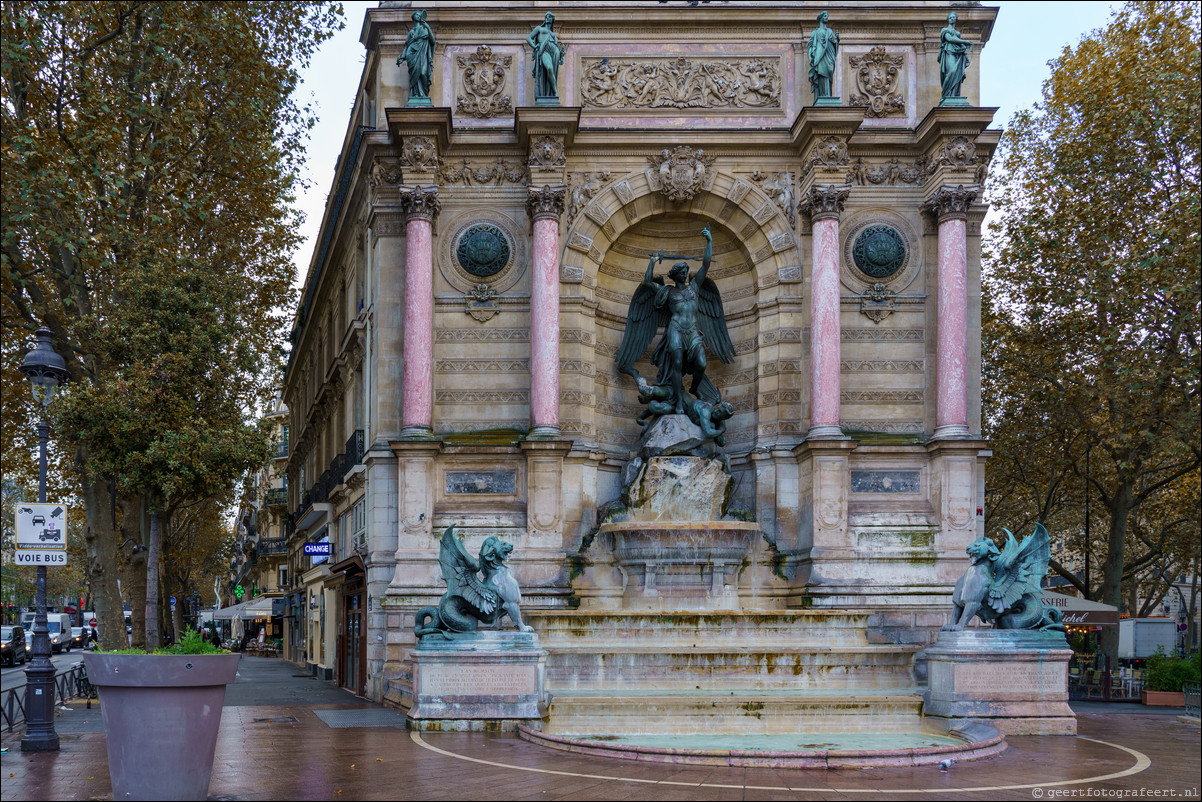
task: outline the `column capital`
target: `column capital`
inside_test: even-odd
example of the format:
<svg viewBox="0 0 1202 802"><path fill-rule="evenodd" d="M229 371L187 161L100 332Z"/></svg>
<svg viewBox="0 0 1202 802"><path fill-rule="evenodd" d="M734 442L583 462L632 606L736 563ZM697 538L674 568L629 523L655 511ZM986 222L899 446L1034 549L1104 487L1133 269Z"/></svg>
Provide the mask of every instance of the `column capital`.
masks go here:
<svg viewBox="0 0 1202 802"><path fill-rule="evenodd" d="M844 208L845 203L850 193L850 187L845 185L828 184L830 185L814 185L804 193L798 206L798 211L802 214L807 216L813 221L831 218L838 219Z"/></svg>
<svg viewBox="0 0 1202 802"><path fill-rule="evenodd" d="M946 185L942 186L923 202L923 210L941 222L950 219L966 220L969 205L975 200L978 194L979 188L974 185L967 186L962 185Z"/></svg>
<svg viewBox="0 0 1202 802"><path fill-rule="evenodd" d="M565 184L548 184L541 187L529 187L526 205L527 211L532 220L551 219L558 221L565 208L567 188Z"/></svg>
<svg viewBox="0 0 1202 802"><path fill-rule="evenodd" d="M419 219L432 222L441 209L441 203L438 196L438 188L434 185L401 185L399 189L400 202L407 220Z"/></svg>

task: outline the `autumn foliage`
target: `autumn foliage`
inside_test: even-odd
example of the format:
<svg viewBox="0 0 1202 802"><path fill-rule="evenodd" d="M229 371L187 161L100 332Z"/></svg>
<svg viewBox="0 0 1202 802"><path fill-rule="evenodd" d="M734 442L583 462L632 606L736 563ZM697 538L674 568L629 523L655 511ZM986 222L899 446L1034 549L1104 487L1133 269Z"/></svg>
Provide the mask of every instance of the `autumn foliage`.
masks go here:
<svg viewBox="0 0 1202 802"><path fill-rule="evenodd" d="M994 445L989 494L995 524L1015 528L1040 519L1058 536L1059 571L1093 597L1131 612L1136 595L1166 591L1166 579L1198 569L1199 384L1200 48L1196 3L1133 3L1116 12L1107 28L1093 33L1053 61L1040 104L1015 116L1005 133L990 198L1001 219L992 227L985 268L984 391L988 432ZM1079 576L1085 549L1093 555L1092 588ZM1094 517L1088 542L1084 534L1084 502L1088 493ZM1113 655L1118 643L1112 638L1103 644Z"/></svg>
<svg viewBox="0 0 1202 802"><path fill-rule="evenodd" d="M87 513L88 567L104 632L121 632L116 532L133 532L150 546L148 598L157 595L157 529L169 538L171 513L181 506L228 492L237 476L266 460L268 436L255 422L255 410L275 384L294 271L290 258L300 239L293 202L312 112L293 97L299 74L318 45L341 25L338 4L257 2L5 2L2 21L2 172L4 224L0 273L5 357L17 361L30 331L45 322L73 374L70 389L55 405L55 445L73 457L74 481ZM5 405L5 429L22 428Z"/></svg>

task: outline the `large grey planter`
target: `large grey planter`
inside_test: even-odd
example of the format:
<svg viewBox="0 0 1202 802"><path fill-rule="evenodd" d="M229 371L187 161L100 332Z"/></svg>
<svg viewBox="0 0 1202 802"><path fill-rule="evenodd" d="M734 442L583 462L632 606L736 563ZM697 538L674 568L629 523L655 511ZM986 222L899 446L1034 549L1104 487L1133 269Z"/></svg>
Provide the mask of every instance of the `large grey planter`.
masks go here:
<svg viewBox="0 0 1202 802"><path fill-rule="evenodd" d="M122 655L88 653L83 657L89 680L97 687L106 737L114 800L206 800L227 684L234 682L240 655Z"/></svg>

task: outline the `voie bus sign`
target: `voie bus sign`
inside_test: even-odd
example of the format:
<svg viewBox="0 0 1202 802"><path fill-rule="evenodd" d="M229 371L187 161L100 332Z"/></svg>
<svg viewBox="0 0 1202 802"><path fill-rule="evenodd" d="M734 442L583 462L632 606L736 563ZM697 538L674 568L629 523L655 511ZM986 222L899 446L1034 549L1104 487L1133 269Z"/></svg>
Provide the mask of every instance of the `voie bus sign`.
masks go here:
<svg viewBox="0 0 1202 802"><path fill-rule="evenodd" d="M19 565L65 565L67 561L67 518L65 505L57 503L38 504L30 503L17 503L15 518L16 525L14 562Z"/></svg>

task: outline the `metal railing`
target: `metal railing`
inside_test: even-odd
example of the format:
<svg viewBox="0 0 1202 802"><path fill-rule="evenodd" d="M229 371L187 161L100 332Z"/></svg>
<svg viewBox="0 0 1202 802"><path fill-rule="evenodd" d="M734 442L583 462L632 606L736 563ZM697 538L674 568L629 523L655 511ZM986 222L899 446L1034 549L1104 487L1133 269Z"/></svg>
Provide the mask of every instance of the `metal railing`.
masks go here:
<svg viewBox="0 0 1202 802"><path fill-rule="evenodd" d="M289 454L289 446L287 441L281 441L276 443L274 454L275 459L287 458Z"/></svg>
<svg viewBox="0 0 1202 802"><path fill-rule="evenodd" d="M260 556L267 556L282 555L287 553L287 538L266 538L260 540L258 544L258 552Z"/></svg>
<svg viewBox="0 0 1202 802"><path fill-rule="evenodd" d="M54 679L56 698L62 702L81 697L87 699L87 707L91 710L91 700L97 697L95 689L88 679L84 665L80 663L65 671L56 674ZM25 685L3 691L3 698L0 702L0 722L4 732L12 733L17 725L24 723L25 719L24 701Z"/></svg>
<svg viewBox="0 0 1202 802"><path fill-rule="evenodd" d="M349 472L353 468L361 462L364 452L364 430L360 429L355 431L346 443L344 452L343 473Z"/></svg>
<svg viewBox="0 0 1202 802"><path fill-rule="evenodd" d="M1200 687L1202 683L1195 681L1186 681L1182 686L1186 715L1196 718L1200 717Z"/></svg>

